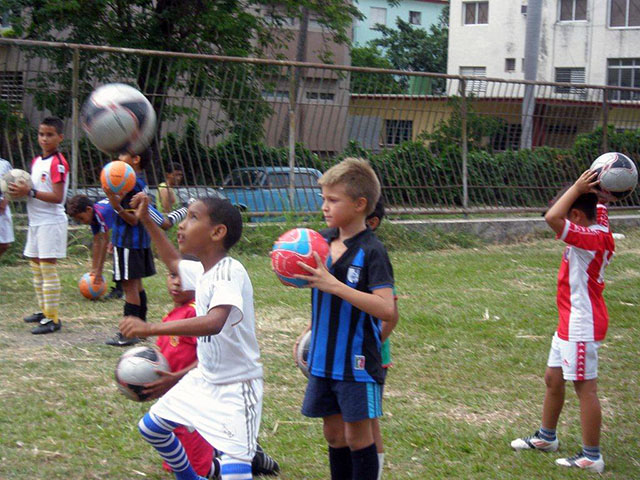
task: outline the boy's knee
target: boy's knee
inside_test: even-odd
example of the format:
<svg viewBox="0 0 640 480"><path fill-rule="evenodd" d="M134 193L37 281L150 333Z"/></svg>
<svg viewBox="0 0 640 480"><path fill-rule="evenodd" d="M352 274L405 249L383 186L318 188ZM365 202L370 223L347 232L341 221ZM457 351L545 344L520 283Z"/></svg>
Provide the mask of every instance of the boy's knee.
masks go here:
<svg viewBox="0 0 640 480"><path fill-rule="evenodd" d="M336 426L329 424L325 424L323 427L323 431L326 442L327 441L328 445L334 448L341 448L347 446L344 430L343 428L336 428Z"/></svg>
<svg viewBox="0 0 640 480"><path fill-rule="evenodd" d="M547 388L548 389L556 391L561 391L564 389L565 383L563 375L561 369L552 368L548 368L545 373L544 381Z"/></svg>

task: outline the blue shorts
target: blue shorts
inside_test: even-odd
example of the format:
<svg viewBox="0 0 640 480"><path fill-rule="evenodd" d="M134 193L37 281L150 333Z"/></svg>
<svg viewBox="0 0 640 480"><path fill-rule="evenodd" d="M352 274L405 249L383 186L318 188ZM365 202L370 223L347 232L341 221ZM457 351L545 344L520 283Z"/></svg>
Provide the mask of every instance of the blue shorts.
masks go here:
<svg viewBox="0 0 640 480"><path fill-rule="evenodd" d="M336 414L342 414L344 422L353 422L376 418L382 416L382 385L377 383L345 381L334 380L310 375L302 407L302 414L308 417L325 417Z"/></svg>

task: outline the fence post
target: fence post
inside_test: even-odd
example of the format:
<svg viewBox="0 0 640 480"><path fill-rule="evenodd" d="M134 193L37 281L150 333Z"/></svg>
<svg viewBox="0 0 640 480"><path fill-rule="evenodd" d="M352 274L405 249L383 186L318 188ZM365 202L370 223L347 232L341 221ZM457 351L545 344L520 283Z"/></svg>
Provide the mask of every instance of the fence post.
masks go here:
<svg viewBox="0 0 640 480"><path fill-rule="evenodd" d="M297 93L296 76L295 71L297 67L289 67L289 113L289 166L290 170L289 179L289 197L290 205L292 212L295 208L295 154L296 128L296 109Z"/></svg>
<svg viewBox="0 0 640 480"><path fill-rule="evenodd" d="M76 195L78 183L78 125L79 121L78 102L79 78L79 48L73 48L72 77L72 128L71 135L72 139L71 154L72 167L71 178L71 189L72 195Z"/></svg>
<svg viewBox="0 0 640 480"><path fill-rule="evenodd" d="M608 115L609 111L608 100L608 90L604 89L603 91L602 110L602 125L603 129L602 140L602 149L601 154L608 152Z"/></svg>
<svg viewBox="0 0 640 480"><path fill-rule="evenodd" d="M462 175L463 197L463 208L466 216L466 211L468 208L468 146L467 123L467 110L466 87L466 81L463 77L460 81L459 85L461 97L461 120L462 154Z"/></svg>

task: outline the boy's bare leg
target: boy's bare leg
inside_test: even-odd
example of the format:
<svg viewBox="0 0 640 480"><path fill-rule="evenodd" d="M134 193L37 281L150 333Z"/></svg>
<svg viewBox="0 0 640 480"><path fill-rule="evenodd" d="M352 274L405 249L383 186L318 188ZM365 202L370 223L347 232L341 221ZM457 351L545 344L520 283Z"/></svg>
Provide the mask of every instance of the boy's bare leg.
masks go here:
<svg viewBox="0 0 640 480"><path fill-rule="evenodd" d="M140 301L141 279L131 279L129 280L122 280L122 286L124 293L125 302L135 305L140 305Z"/></svg>
<svg viewBox="0 0 640 480"><path fill-rule="evenodd" d="M555 430L564 404L565 394L565 382L563 376L562 369L558 367L547 367L545 374L545 378L546 390L543 404L542 425L545 429Z"/></svg>
<svg viewBox="0 0 640 480"><path fill-rule="evenodd" d="M574 387L579 399L581 416L582 437L583 445L588 446L599 446L601 423L601 408L597 392L597 379L587 380L574 382Z"/></svg>

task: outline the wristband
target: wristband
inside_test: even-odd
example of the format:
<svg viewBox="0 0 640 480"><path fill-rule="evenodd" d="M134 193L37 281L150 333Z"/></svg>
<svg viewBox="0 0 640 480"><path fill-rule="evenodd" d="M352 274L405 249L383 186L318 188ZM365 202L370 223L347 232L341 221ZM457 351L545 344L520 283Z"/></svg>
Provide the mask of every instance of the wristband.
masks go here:
<svg viewBox="0 0 640 480"><path fill-rule="evenodd" d="M35 188L31 188L29 192L29 197L35 199L36 197L37 190Z"/></svg>

